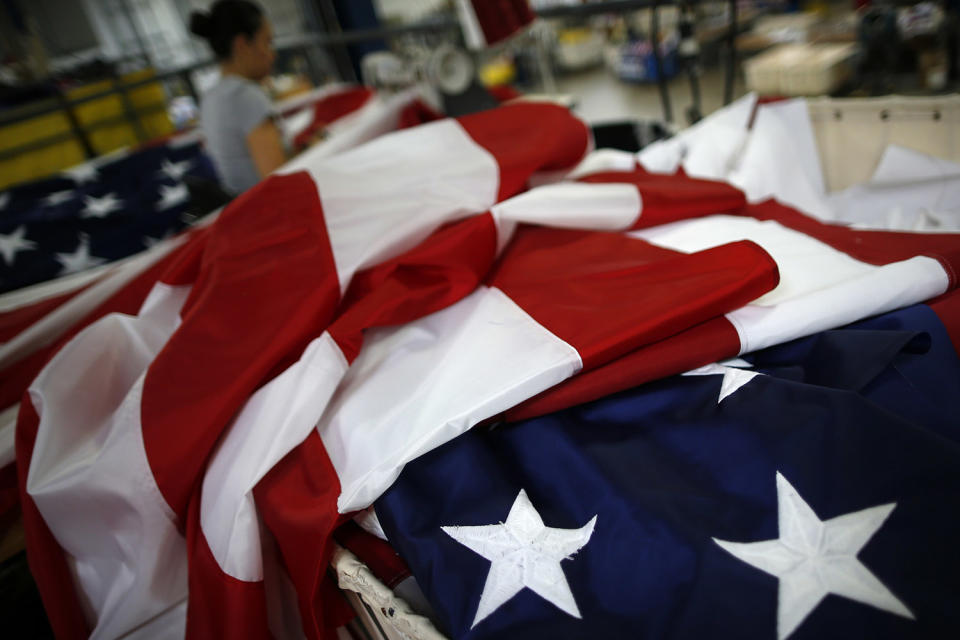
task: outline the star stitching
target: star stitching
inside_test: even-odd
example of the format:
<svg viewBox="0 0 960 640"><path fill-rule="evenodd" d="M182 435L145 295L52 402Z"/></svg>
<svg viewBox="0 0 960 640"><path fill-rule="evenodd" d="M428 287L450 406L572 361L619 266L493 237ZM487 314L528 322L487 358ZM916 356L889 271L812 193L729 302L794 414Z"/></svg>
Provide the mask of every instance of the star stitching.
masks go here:
<svg viewBox="0 0 960 640"><path fill-rule="evenodd" d="M165 158L161 166L160 172L175 181L179 182L189 169L193 162L189 160L185 160L178 162L172 162L168 159Z"/></svg>
<svg viewBox="0 0 960 640"><path fill-rule="evenodd" d="M157 209L163 210L185 202L189 199L189 191L185 184L181 183L175 186L165 185L160 185L160 191L161 199L157 204Z"/></svg>
<svg viewBox="0 0 960 640"><path fill-rule="evenodd" d="M914 620L913 614L882 582L859 561L857 554L881 527L897 504L892 503L876 506L822 521L780 472L776 474L779 538L771 540L743 543L713 539L716 544L738 559L779 579L777 634L779 640L787 638L806 618L828 594L835 594Z"/></svg>
<svg viewBox="0 0 960 640"><path fill-rule="evenodd" d="M0 234L0 254L6 264L12 265L18 252L36 248L36 242L26 239L26 229L25 225L20 225L11 234Z"/></svg>
<svg viewBox="0 0 960 640"><path fill-rule="evenodd" d="M80 217L87 218L103 218L115 211L122 209L123 201L118 198L115 193L111 192L99 198L89 195L85 197L85 207L81 212Z"/></svg>
<svg viewBox="0 0 960 640"><path fill-rule="evenodd" d="M89 239L83 235L76 250L72 253L56 253L56 259L61 263L62 267L59 275L65 275L79 272L95 266L103 264L107 261L103 258L90 255Z"/></svg>
<svg viewBox="0 0 960 640"><path fill-rule="evenodd" d="M474 526L442 526L442 530L456 541L492 562L491 563L471 629L519 592L526 587L570 615L580 619L580 612L560 564L564 560L569 559L590 541L597 518L596 514L587 524L577 529L562 529L546 527L524 490L519 491L505 522L496 525Z"/></svg>
<svg viewBox="0 0 960 640"><path fill-rule="evenodd" d="M720 392L717 401L718 405L726 398L732 395L758 375L759 372L744 370L738 367L751 367L750 363L738 358L711 364L687 372L681 375L688 376L723 375Z"/></svg>
<svg viewBox="0 0 960 640"><path fill-rule="evenodd" d="M73 180L78 186L87 182L95 181L99 177L98 169L92 163L83 163L63 171L62 174Z"/></svg>

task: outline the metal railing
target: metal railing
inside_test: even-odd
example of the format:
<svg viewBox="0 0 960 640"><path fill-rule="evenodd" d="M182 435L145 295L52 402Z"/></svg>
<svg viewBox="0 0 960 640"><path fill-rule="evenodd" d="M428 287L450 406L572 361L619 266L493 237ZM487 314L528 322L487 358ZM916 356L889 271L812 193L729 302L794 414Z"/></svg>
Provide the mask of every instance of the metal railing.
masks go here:
<svg viewBox="0 0 960 640"><path fill-rule="evenodd" d="M147 136L138 116L166 109L164 105L151 105L137 111L130 98L130 91L151 84L177 80L195 100L200 101L192 76L195 71L217 64L213 58L207 58L185 67L158 73L139 80L128 82L115 77L113 88L72 99L58 89L54 100L0 113L0 128L52 113L65 113L71 129L25 144L0 151L0 160L5 160L20 154L74 139L81 145L86 156L91 159L97 155L89 134L98 129L126 122L130 123L138 142L147 142ZM310 33L288 39L277 48L280 52L303 53L318 48L329 50L349 44L417 34L452 32L460 30L459 23L451 15L417 23L328 34ZM650 8L655 14L661 6L676 4L677 0L609 0L604 2L564 6L538 10L538 16L545 18L584 17L604 13L616 13ZM114 95L119 96L125 114L85 124L81 123L74 110L77 106ZM733 75L735 71L734 56L734 39L738 31L737 15L734 8L726 39L731 59L727 69L725 102L732 100ZM671 120L671 110L665 78L661 72L658 79L664 116ZM304 55L308 73L315 84L321 81L321 75L309 55ZM730 0L731 7L735 6L735 0Z"/></svg>
<svg viewBox="0 0 960 640"><path fill-rule="evenodd" d="M199 96L192 77L194 72L217 64L213 58L205 58L191 65L155 74L135 81L123 81L117 77L113 78L114 87L72 99L57 87L53 99L0 113L0 127L11 125L54 113L64 113L70 126L69 130L0 151L0 160L5 160L15 156L73 139L81 145L86 156L91 159L97 155L89 134L98 129L126 122L131 125L138 142L147 142L147 137L138 116L165 110L165 105L153 105L137 110L130 99L130 91L152 84L179 81L191 96L199 102ZM354 43L421 33L435 33L459 29L458 23L450 17L415 24L392 26L332 34L310 33L289 39L276 48L281 52L303 53L316 48L329 49L333 47ZM119 96L125 115L118 117L112 117L86 124L81 123L74 109L78 106L112 96ZM308 73L315 84L321 80L321 73L314 66L310 55L304 55Z"/></svg>

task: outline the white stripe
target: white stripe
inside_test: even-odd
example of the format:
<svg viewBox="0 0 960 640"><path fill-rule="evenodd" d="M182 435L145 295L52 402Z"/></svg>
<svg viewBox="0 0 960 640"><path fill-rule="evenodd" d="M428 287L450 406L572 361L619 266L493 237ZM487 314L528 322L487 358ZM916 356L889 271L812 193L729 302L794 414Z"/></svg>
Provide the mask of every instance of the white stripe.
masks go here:
<svg viewBox="0 0 960 640"><path fill-rule="evenodd" d="M111 313L85 329L53 358L30 387L31 399L41 421L27 479L27 489L55 538L64 550L94 638L114 638L129 632L168 610L187 595L186 547L174 523L174 516L159 492L147 460L140 421L143 380L148 366L179 324L179 313L190 289L158 284L137 317Z"/></svg>
<svg viewBox="0 0 960 640"><path fill-rule="evenodd" d="M515 221L501 218L490 213L496 227L497 239L496 256L499 257L509 244L516 230L517 224Z"/></svg>
<svg viewBox="0 0 960 640"><path fill-rule="evenodd" d="M391 485L406 463L456 437L484 419L500 413L573 375L583 366L577 350L539 324L499 289L482 287L456 304L402 327L369 331L362 351L338 389L317 429L342 484L338 507L343 513L367 507Z"/></svg>
<svg viewBox="0 0 960 640"><path fill-rule="evenodd" d="M123 640L183 640L185 633L186 625L187 599L184 598L132 631L120 637Z"/></svg>
<svg viewBox="0 0 960 640"><path fill-rule="evenodd" d="M16 425L20 404L18 403L0 412L0 469L15 461L15 437Z"/></svg>
<svg viewBox="0 0 960 640"><path fill-rule="evenodd" d="M655 142L647 146L637 154L637 160L650 172L674 173L681 164L688 175L699 178L724 179L734 166L748 134L747 130L756 102L756 94L751 93L731 104L714 112L698 123L668 139Z"/></svg>
<svg viewBox="0 0 960 640"><path fill-rule="evenodd" d="M630 172L636 169L637 163L637 156L631 152L613 149L599 149L587 155L567 176L571 180L592 174L606 172Z"/></svg>
<svg viewBox="0 0 960 640"><path fill-rule="evenodd" d="M491 209L496 218L554 227L605 230L621 230L629 228L640 215L642 207L641 197L636 186L620 183L589 183L567 182L539 187L499 203Z"/></svg>
<svg viewBox="0 0 960 640"><path fill-rule="evenodd" d="M365 145L330 158L308 163L305 167L317 183L342 292L356 270L379 263L415 246L443 223L487 210L495 203L499 185L499 168L493 156L473 140L456 121L448 119L385 135Z"/></svg>
<svg viewBox="0 0 960 640"><path fill-rule="evenodd" d="M283 118L280 124L283 137L284 143L288 145L293 146L296 137L306 130L310 126L314 118L313 108L305 108Z"/></svg>
<svg viewBox="0 0 960 640"><path fill-rule="evenodd" d="M630 233L663 247L690 253L744 239L754 241L766 250L777 263L781 279L777 287L752 303L727 315L739 333L743 353L846 324L870 316L924 301L946 291L950 281L943 267L934 259L920 256L887 265L877 266L862 262L820 241L775 222L735 216L716 215L660 226Z"/></svg>
<svg viewBox="0 0 960 640"><path fill-rule="evenodd" d="M355 515L353 519L362 529L384 541L388 540L377 515L373 505L361 511Z"/></svg>
<svg viewBox="0 0 960 640"><path fill-rule="evenodd" d="M105 265L12 291L0 295L0 313L10 311L76 290L92 282L117 269L121 262L116 262Z"/></svg>
<svg viewBox="0 0 960 640"><path fill-rule="evenodd" d="M867 317L891 311L928 300L945 292L949 285L949 278L940 263L932 258L919 256L904 261L877 267L865 274L771 306L749 305L726 315L737 329L741 342L741 353L745 353L848 324Z"/></svg>
<svg viewBox="0 0 960 640"><path fill-rule="evenodd" d="M257 482L292 449L303 441L317 423L330 397L346 371L348 364L339 348L327 332L308 346L300 360L259 390L248 400L227 431L213 456L203 481L201 509L201 526L214 557L224 572L238 580L255 581L263 579L260 532L252 491Z"/></svg>

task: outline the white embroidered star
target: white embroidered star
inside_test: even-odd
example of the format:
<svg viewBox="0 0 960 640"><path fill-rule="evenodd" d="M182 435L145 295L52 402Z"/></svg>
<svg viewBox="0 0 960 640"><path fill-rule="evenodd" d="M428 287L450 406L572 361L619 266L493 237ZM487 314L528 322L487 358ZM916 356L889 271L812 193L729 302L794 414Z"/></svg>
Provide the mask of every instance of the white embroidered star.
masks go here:
<svg viewBox="0 0 960 640"><path fill-rule="evenodd" d="M157 204L157 209L162 210L184 203L189 199L189 192L187 187L184 183L180 183L174 186L164 185L160 185L161 195L161 199Z"/></svg>
<svg viewBox="0 0 960 640"><path fill-rule="evenodd" d="M142 241L145 248L149 249L153 247L159 243L172 237L173 232L169 230L159 238L150 236L143 236Z"/></svg>
<svg viewBox="0 0 960 640"><path fill-rule="evenodd" d="M80 217L85 218L103 218L115 211L122 209L123 201L118 198L115 193L111 192L99 198L89 195L85 197L85 208L80 212Z"/></svg>
<svg viewBox="0 0 960 640"><path fill-rule="evenodd" d="M46 196L43 200L45 204L51 207L57 206L72 199L74 195L74 190L63 190L61 191L53 192Z"/></svg>
<svg viewBox="0 0 960 640"><path fill-rule="evenodd" d="M562 560L569 559L591 539L597 516L579 529L562 529L546 527L525 493L522 489L512 506L505 522L496 525L476 526L442 526L442 530L460 543L489 560L491 564L471 628L477 624L526 587L572 616L579 618L580 613L560 564Z"/></svg>
<svg viewBox="0 0 960 640"><path fill-rule="evenodd" d="M34 249L37 246L35 242L25 238L26 232L26 227L22 224L9 234L0 234L0 253L5 263L12 265L17 253L24 250Z"/></svg>
<svg viewBox="0 0 960 640"><path fill-rule="evenodd" d="M106 259L90 255L89 239L85 236L81 236L79 245L73 253L56 253L56 259L63 265L59 275L65 275L79 272L98 265L105 263Z"/></svg>
<svg viewBox="0 0 960 640"><path fill-rule="evenodd" d="M779 640L787 638L828 594L832 593L911 619L915 619L907 607L888 590L884 584L857 559L857 554L881 527L897 503L891 503L873 507L821 521L790 483L778 472L776 476L779 538L759 542L741 543L712 539L721 547L742 561L779 578L777 630Z"/></svg>
<svg viewBox="0 0 960 640"><path fill-rule="evenodd" d="M63 171L62 173L73 180L78 186L87 182L94 181L98 178L98 169L91 163L84 163L75 166Z"/></svg>
<svg viewBox="0 0 960 640"><path fill-rule="evenodd" d="M738 367L751 367L750 363L738 358L724 361L724 362L707 365L687 372L681 375L690 376L715 375L723 375L720 392L717 402L718 404L752 380L759 372L744 370Z"/></svg>
<svg viewBox="0 0 960 640"><path fill-rule="evenodd" d="M171 179L175 181L180 181L192 164L192 160L185 160L178 162L172 162L168 159L165 158L161 166L160 172L164 174Z"/></svg>
<svg viewBox="0 0 960 640"><path fill-rule="evenodd" d="M0 195L0 210L4 210L9 203L11 197L8 192L2 192Z"/></svg>

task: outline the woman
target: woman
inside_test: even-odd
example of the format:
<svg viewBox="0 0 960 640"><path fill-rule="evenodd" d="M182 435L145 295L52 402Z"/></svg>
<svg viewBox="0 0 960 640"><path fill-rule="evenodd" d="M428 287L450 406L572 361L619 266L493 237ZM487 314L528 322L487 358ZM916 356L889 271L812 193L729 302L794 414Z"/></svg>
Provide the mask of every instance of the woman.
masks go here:
<svg viewBox="0 0 960 640"><path fill-rule="evenodd" d="M275 56L271 43L272 34L270 25L259 6L245 0L220 0L213 5L209 13L192 12L190 30L208 41L220 64L221 77L217 84L203 96L201 103L201 125L207 145L226 188L236 194L248 189L288 160L281 133L275 122L270 100L259 84L270 72Z"/></svg>

